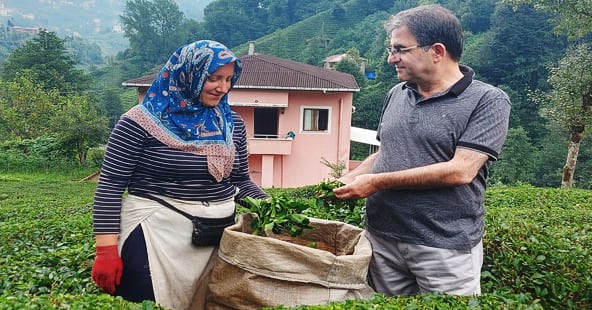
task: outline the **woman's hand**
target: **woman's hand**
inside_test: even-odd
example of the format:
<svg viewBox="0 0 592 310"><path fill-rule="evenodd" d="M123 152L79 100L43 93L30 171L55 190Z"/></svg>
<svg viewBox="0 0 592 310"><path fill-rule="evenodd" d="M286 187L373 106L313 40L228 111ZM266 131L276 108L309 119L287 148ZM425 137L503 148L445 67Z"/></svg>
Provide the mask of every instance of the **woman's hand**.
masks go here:
<svg viewBox="0 0 592 310"><path fill-rule="evenodd" d="M91 275L94 282L104 291L112 295L115 293L116 288L120 283L123 268L123 264L118 252L118 247L117 244L111 245L96 246L96 257L92 268Z"/></svg>
<svg viewBox="0 0 592 310"><path fill-rule="evenodd" d="M100 234L95 236L96 244L96 257L92 268L91 275L92 279L102 290L110 294L114 294L117 286L120 284L121 276L122 276L123 264L118 252L118 234Z"/></svg>

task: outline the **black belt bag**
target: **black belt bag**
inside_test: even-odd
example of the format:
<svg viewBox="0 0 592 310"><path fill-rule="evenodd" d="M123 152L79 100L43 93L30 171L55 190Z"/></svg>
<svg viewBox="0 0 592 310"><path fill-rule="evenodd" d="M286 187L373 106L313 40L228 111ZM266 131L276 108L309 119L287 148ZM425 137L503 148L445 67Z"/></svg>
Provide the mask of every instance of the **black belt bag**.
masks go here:
<svg viewBox="0 0 592 310"><path fill-rule="evenodd" d="M166 207L179 213L192 221L193 225L192 240L192 244L196 246L218 246L225 228L234 224L235 222L235 212L230 216L222 218L205 218L191 215L177 208L163 199L147 194L138 194L134 193L133 195L149 199L157 202Z"/></svg>

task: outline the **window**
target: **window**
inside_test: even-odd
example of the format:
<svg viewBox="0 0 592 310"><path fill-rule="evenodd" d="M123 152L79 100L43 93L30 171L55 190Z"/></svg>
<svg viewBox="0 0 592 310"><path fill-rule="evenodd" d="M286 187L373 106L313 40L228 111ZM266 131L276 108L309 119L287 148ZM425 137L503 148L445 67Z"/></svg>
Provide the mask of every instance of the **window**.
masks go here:
<svg viewBox="0 0 592 310"><path fill-rule="evenodd" d="M278 138L278 108L254 108L254 137L259 138Z"/></svg>
<svg viewBox="0 0 592 310"><path fill-rule="evenodd" d="M329 122L330 108L328 107L321 108L317 107L302 107L301 114L302 120L301 124L303 132L328 132L330 126Z"/></svg>

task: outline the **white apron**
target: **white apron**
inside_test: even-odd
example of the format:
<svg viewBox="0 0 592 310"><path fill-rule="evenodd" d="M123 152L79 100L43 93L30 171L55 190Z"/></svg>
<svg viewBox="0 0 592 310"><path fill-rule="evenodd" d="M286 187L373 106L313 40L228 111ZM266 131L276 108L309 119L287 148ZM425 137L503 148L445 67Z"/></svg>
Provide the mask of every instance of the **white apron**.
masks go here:
<svg viewBox="0 0 592 310"><path fill-rule="evenodd" d="M128 194L122 205L121 218L121 230L119 242L119 254L126 239L137 225L141 223L146 243L147 252L155 298L157 303L165 307L177 310L190 309L203 309L205 303L206 281L214 264L217 253L217 247L196 247L191 242L193 224L188 218L152 200ZM220 202L210 202L207 206L200 202L187 201L158 196L179 209L195 216L210 218L220 218L229 216L235 212L235 204L233 199Z"/></svg>

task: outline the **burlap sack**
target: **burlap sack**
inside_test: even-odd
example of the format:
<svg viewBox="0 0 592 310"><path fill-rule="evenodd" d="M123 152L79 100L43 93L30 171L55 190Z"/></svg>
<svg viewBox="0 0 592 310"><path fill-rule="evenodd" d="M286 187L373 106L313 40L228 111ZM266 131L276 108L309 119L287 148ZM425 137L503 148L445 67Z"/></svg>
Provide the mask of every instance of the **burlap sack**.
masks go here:
<svg viewBox="0 0 592 310"><path fill-rule="evenodd" d="M295 239L287 235L273 235L266 237L252 235L251 223L253 214L242 214L236 224L225 229L217 257L208 287L206 309L260 309L266 306L277 306L318 305L351 299L366 299L372 297L373 291L367 284L367 271L372 253L369 241L364 237L362 229L345 223L311 218L311 224L316 229L306 230L303 235ZM312 248L313 243L317 248Z"/></svg>

